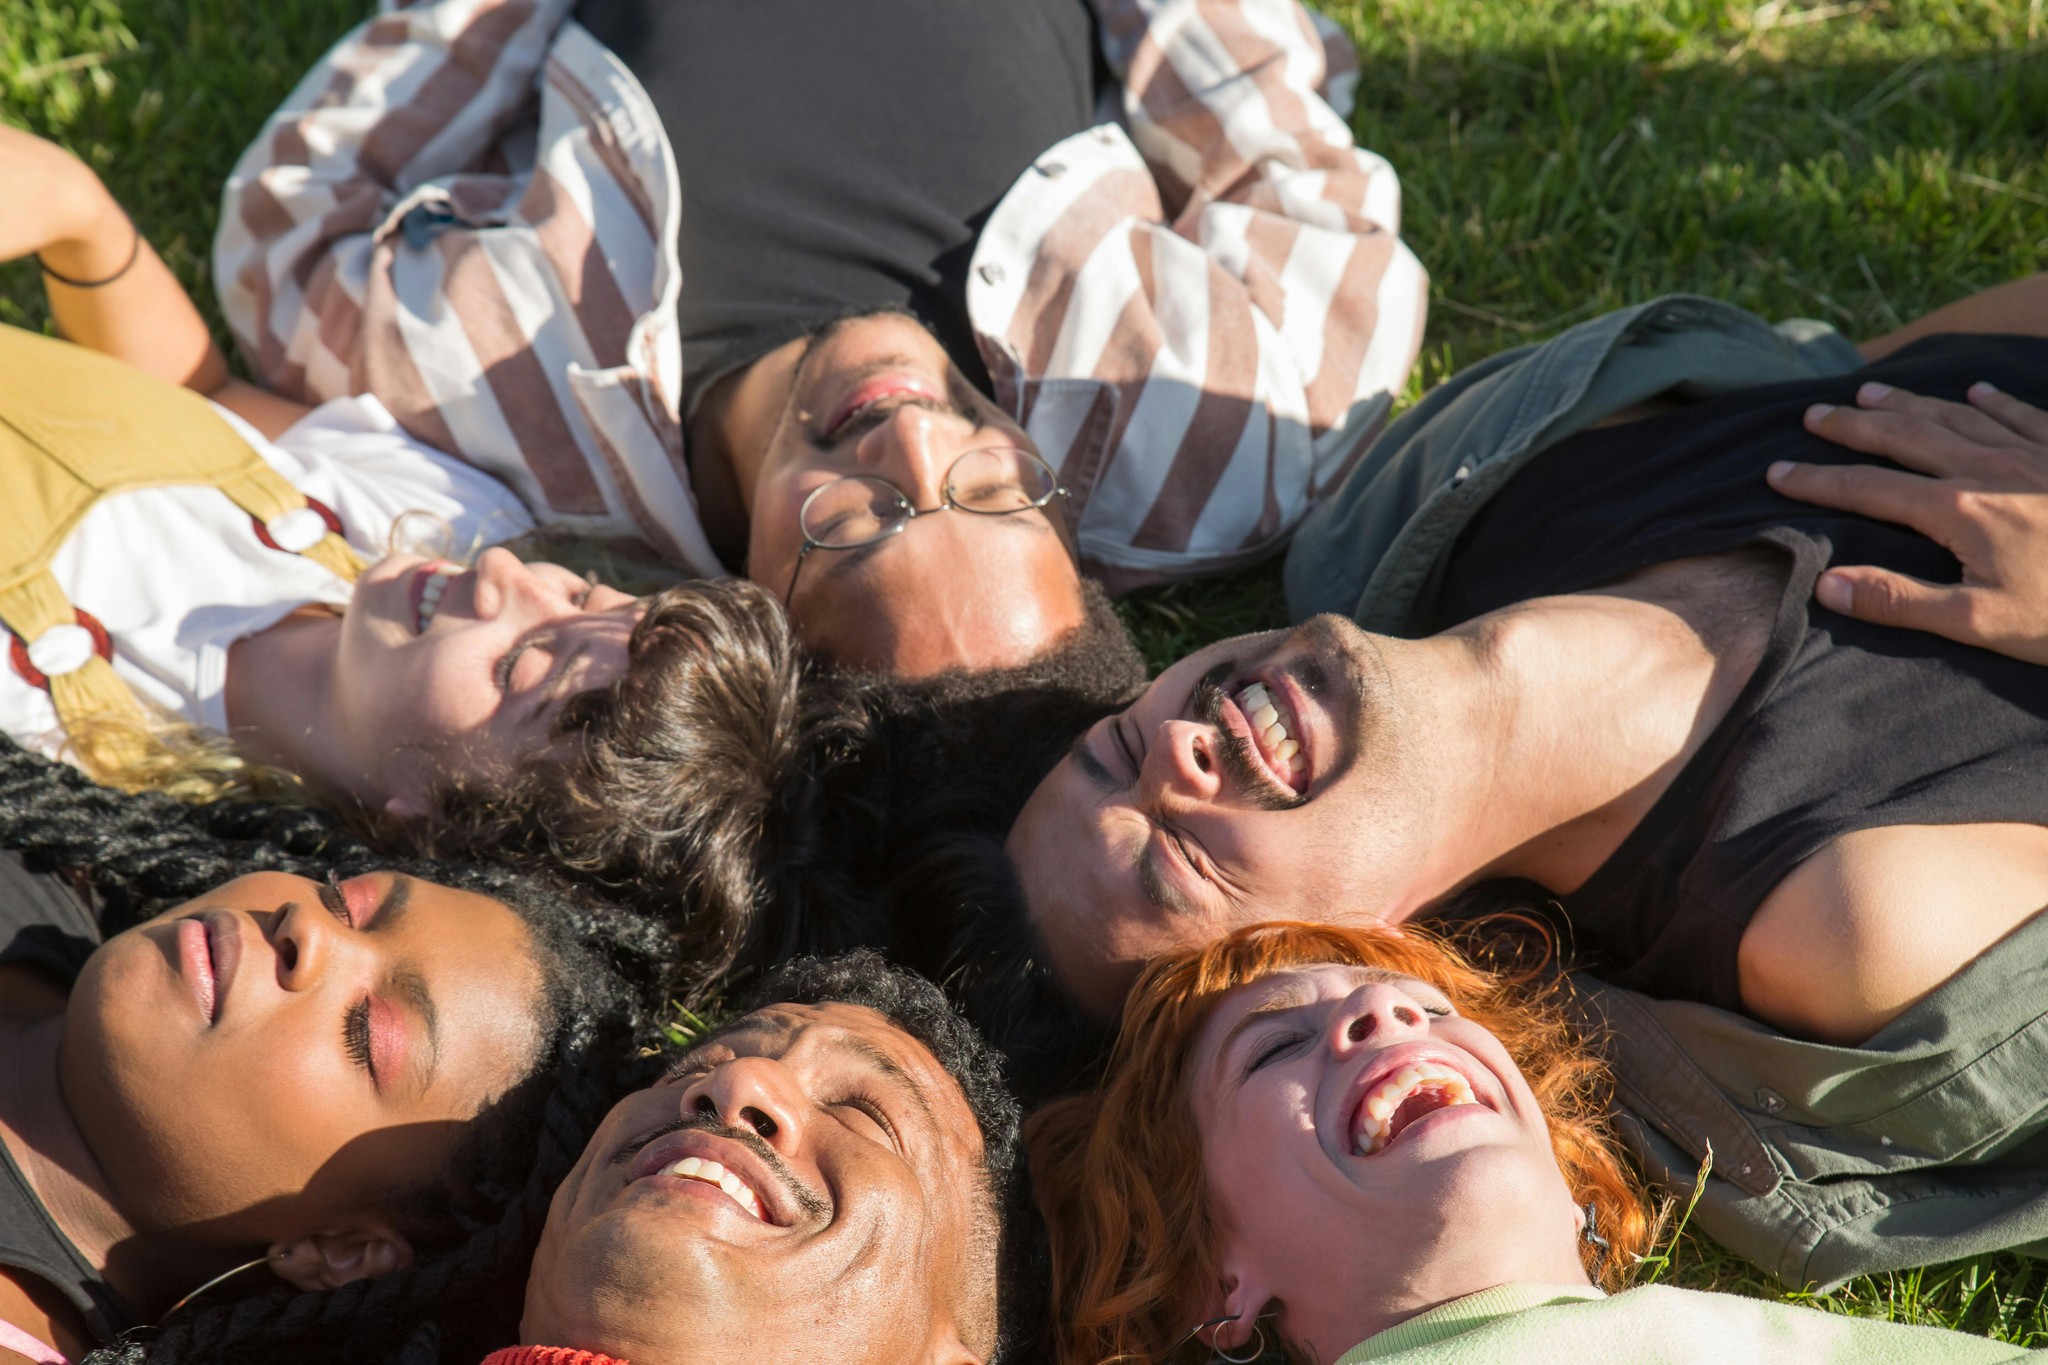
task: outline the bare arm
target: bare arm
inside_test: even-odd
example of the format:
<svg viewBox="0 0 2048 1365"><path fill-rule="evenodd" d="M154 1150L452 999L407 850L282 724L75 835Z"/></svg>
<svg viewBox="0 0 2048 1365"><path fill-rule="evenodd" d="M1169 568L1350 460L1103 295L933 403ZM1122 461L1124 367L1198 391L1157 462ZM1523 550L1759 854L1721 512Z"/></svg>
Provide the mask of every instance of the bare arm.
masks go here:
<svg viewBox="0 0 2048 1365"><path fill-rule="evenodd" d="M1896 330L1858 346L1866 360L1876 360L1922 337L1944 332L1960 332L2048 336L2048 272L1994 286L1929 313Z"/></svg>
<svg viewBox="0 0 2048 1365"><path fill-rule="evenodd" d="M40 260L51 313L62 336L207 396L274 436L308 410L233 378L204 321L180 283L90 168L55 143L0 125L0 181L10 188L0 208L0 261L35 254Z"/></svg>
<svg viewBox="0 0 2048 1365"><path fill-rule="evenodd" d="M1858 619L1930 632L2040 664L2048 664L2048 413L1981 383L1970 389L1967 404L1949 403L1870 383L1859 392L1857 407L1816 406L1806 414L1807 429L1837 444L1894 461L1905 468L1779 463L1767 475L1773 487L1787 496L1909 526L1948 549L1962 565L1961 583L1934 584L1873 566L1832 566L1817 582L1815 595L1824 607Z"/></svg>

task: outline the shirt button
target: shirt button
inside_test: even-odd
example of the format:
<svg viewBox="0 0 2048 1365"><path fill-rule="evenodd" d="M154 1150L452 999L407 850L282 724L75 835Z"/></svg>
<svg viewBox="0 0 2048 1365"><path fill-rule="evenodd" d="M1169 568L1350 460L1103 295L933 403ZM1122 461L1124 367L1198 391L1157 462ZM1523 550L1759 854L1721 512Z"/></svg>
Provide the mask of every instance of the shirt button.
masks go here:
<svg viewBox="0 0 2048 1365"><path fill-rule="evenodd" d="M1777 1114L1786 1108L1786 1102L1782 1096L1768 1087L1759 1087L1756 1092L1756 1099L1759 1107L1767 1114Z"/></svg>
<svg viewBox="0 0 2048 1365"><path fill-rule="evenodd" d="M994 263L989 263L978 267L977 273L990 286L1000 285L1006 277L1006 272L1000 264Z"/></svg>
<svg viewBox="0 0 2048 1365"><path fill-rule="evenodd" d="M1472 468L1469 463L1463 463L1455 470L1449 482L1449 486L1454 489L1462 485L1471 476Z"/></svg>
<svg viewBox="0 0 2048 1365"><path fill-rule="evenodd" d="M1041 174L1049 178L1057 178L1065 173L1066 167L1063 163L1056 161L1048 161L1039 164L1037 168Z"/></svg>

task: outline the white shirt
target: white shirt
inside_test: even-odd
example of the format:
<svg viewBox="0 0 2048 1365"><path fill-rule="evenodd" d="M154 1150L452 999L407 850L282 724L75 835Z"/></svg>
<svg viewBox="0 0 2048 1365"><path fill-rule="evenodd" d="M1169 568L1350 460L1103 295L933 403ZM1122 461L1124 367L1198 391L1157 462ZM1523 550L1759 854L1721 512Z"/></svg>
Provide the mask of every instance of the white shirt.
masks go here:
<svg viewBox="0 0 2048 1365"><path fill-rule="evenodd" d="M50 569L73 606L95 617L110 634L115 671L145 703L218 732L227 728L224 692L229 647L309 603L345 606L352 585L304 556L266 547L257 538L252 518L214 487L175 486L120 492L97 501L59 548ZM347 540L371 562L384 556L393 522L413 509L441 517L453 527L456 552L513 538L531 529L533 521L516 495L497 480L408 436L374 396L327 401L273 441L218 405L215 410L287 481L337 514ZM28 682L11 663L0 663L0 724L17 742L50 756L58 756L64 736L48 692Z"/></svg>

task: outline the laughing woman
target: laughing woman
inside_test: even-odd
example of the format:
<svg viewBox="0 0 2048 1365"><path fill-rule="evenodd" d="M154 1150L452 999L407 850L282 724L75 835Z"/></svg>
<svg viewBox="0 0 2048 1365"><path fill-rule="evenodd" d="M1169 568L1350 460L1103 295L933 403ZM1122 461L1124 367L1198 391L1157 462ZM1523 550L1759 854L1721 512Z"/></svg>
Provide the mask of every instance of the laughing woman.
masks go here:
<svg viewBox="0 0 2048 1365"><path fill-rule="evenodd" d="M1028 1126L1034 1178L1051 1227L1061 1365L1259 1359L1270 1342L1297 1365L1519 1362L1992 1362L2030 1354L1980 1337L1824 1314L1804 1307L1656 1286L1621 1291L1648 1245L1649 1225L1641 1198L1601 1129L1602 1069L1573 1038L1559 1000L1529 995L1527 983L1482 971L1420 932L1268 924L1152 963L1134 988L1102 1087L1046 1108Z"/></svg>
<svg viewBox="0 0 2048 1365"><path fill-rule="evenodd" d="M311 411L231 377L197 310L141 234L85 164L47 141L0 126L0 260L36 253L62 341L0 326L0 651L0 731L116 786L210 796L252 769L291 773L323 804L434 838L440 848L542 855L617 885L634 882L699 926L713 964L748 932L769 812L800 765L798 655L778 604L743 580L691 581L642 600L492 547L466 565L441 556L527 531L532 521L508 488L409 436L372 397L338 399ZM454 532L440 553L392 543L413 511Z"/></svg>
<svg viewBox="0 0 2048 1365"><path fill-rule="evenodd" d="M310 812L185 807L161 796L125 797L94 786L72 770L10 748L0 753L0 1359L78 1357L97 1346L131 1360L377 1360L396 1351L434 1316L494 1335L481 1305L518 1287L551 1190L608 1104L665 968L662 937L633 917L594 908L511 874L469 867L382 867ZM101 918L140 921L101 941ZM164 1321L161 1334L122 1335Z"/></svg>

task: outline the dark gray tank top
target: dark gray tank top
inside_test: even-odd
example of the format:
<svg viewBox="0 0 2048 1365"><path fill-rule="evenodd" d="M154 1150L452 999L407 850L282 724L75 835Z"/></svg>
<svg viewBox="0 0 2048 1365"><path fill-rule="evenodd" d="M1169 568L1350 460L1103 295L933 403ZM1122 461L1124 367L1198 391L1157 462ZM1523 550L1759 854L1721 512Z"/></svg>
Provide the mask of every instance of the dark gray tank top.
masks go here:
<svg viewBox="0 0 2048 1365"><path fill-rule="evenodd" d="M0 966L29 965L68 988L101 940L91 900L61 875L32 866L14 850L0 850ZM0 1265L32 1275L58 1290L81 1312L95 1337L106 1342L134 1324L132 1312L55 1224L4 1144L0 1142Z"/></svg>
<svg viewBox="0 0 2048 1365"><path fill-rule="evenodd" d="M2048 405L2048 339L1949 335L1930 338L1842 378L1777 385L1726 395L1665 416L1579 434L1546 450L1508 483L1465 532L1410 624L1427 634L1516 601L1582 590L1663 561L1759 545L1783 555L1787 572L1766 654L1733 708L1621 847L1576 893L1559 898L1577 946L1606 980L1653 995L1741 1009L1736 947L1757 906L1793 867L1845 833L1891 825L2005 822L2048 825L2048 670L1930 635L1864 624L1824 610L1810 598L1814 579L1828 564L1876 564L1936 582L1956 582L1960 567L1942 547L1904 528L1780 498L1763 479L1773 460L1863 464L1871 459L1807 434L1800 419L1809 403L1849 404L1868 379L1955 401L1978 379L2039 405Z"/></svg>

